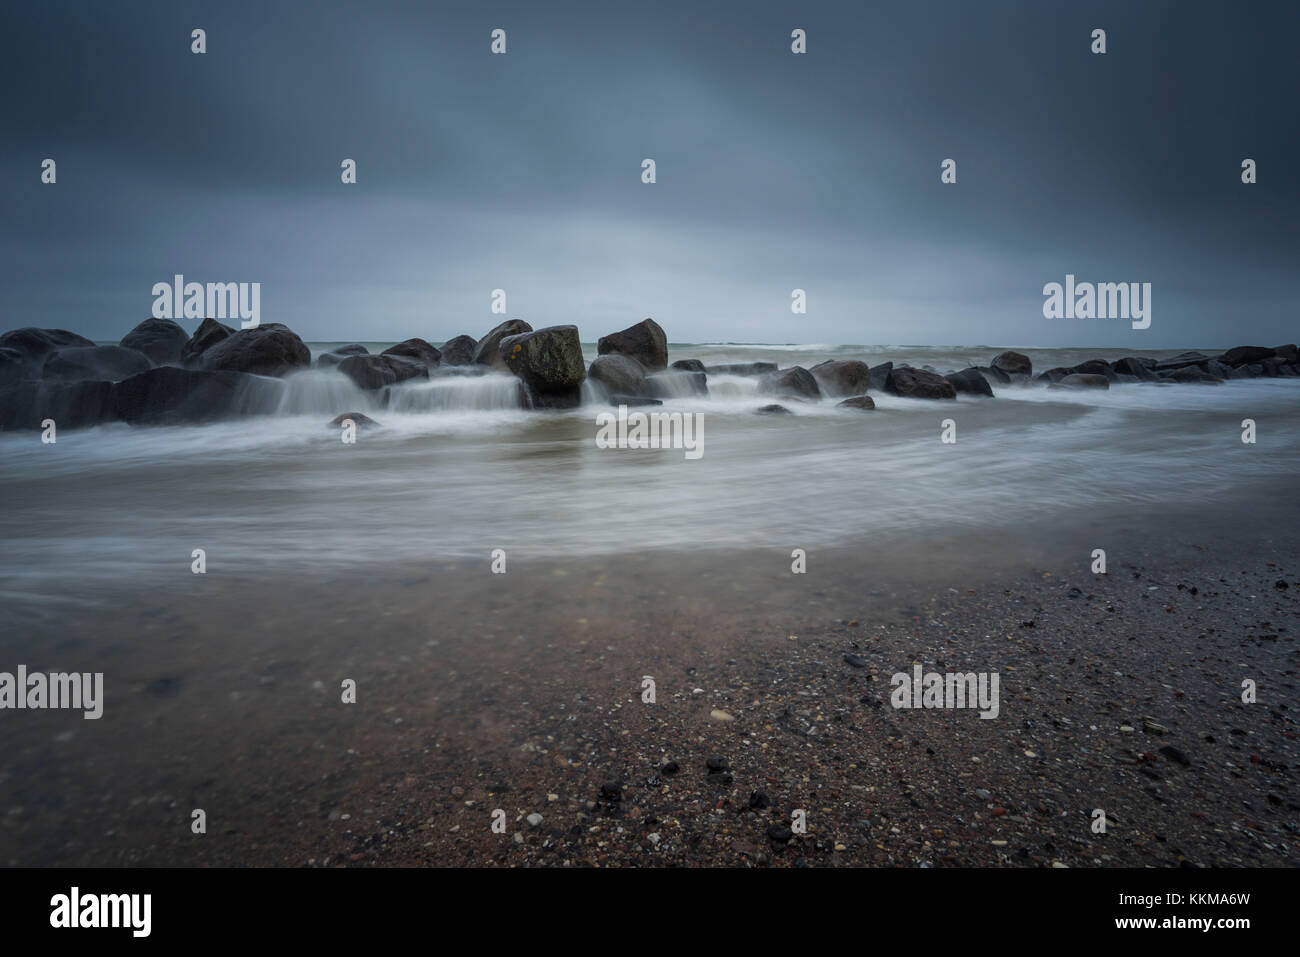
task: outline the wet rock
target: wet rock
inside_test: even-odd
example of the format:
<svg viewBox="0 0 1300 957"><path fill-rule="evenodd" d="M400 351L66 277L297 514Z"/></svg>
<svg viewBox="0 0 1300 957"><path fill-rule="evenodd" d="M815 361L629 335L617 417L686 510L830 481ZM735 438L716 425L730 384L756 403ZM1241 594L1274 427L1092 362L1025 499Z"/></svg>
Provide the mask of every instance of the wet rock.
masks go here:
<svg viewBox="0 0 1300 957"><path fill-rule="evenodd" d="M843 655L843 661L851 666L855 668L863 668L868 666L868 662L859 656L847 653Z"/></svg>
<svg viewBox="0 0 1300 957"><path fill-rule="evenodd" d="M53 419L58 429L86 428L118 420L113 401L114 384L106 381L52 382L21 380L0 388L0 430L41 430L43 420Z"/></svg>
<svg viewBox="0 0 1300 957"><path fill-rule="evenodd" d="M320 355L316 361L317 368L336 367L345 359L351 356L365 356L370 354L368 350L364 345L355 343L342 346Z"/></svg>
<svg viewBox="0 0 1300 957"><path fill-rule="evenodd" d="M381 427L379 423L363 413L357 412L342 413L334 419L328 424L333 427L342 427L345 420L351 420L356 426L359 431Z"/></svg>
<svg viewBox="0 0 1300 957"><path fill-rule="evenodd" d="M561 408L574 407L581 402L581 385L587 374L583 359L577 327L572 324L545 328L505 337L499 343L500 352L508 369L526 384L532 408Z"/></svg>
<svg viewBox="0 0 1300 957"><path fill-rule="evenodd" d="M769 404L756 409L756 414L765 415L789 415L793 414L789 409L778 404Z"/></svg>
<svg viewBox="0 0 1300 957"><path fill-rule="evenodd" d="M788 843L793 837L793 831L788 827L778 824L773 824L767 828L766 836L773 842L783 844Z"/></svg>
<svg viewBox="0 0 1300 957"><path fill-rule="evenodd" d="M533 331L531 325L521 320L513 319L499 324L478 341L471 359L471 364L488 366L501 371L509 371L500 352L500 343L506 337Z"/></svg>
<svg viewBox="0 0 1300 957"><path fill-rule="evenodd" d="M163 365L126 379L114 385L113 402L117 419L136 424L187 424L212 421L273 408L282 388L281 383L229 370L193 370Z"/></svg>
<svg viewBox="0 0 1300 957"><path fill-rule="evenodd" d="M382 355L355 355L346 357L338 366L339 371L346 375L362 390L374 390L415 378L428 378L429 374L427 366L407 356Z"/></svg>
<svg viewBox="0 0 1300 957"><path fill-rule="evenodd" d="M1057 367L1045 371L1034 377L1033 381L1039 383L1054 384L1058 383L1067 376L1071 374L1070 370L1062 367Z"/></svg>
<svg viewBox="0 0 1300 957"><path fill-rule="evenodd" d="M600 794L600 800L609 803L614 803L621 802L622 798L622 787L616 782L607 782L601 785Z"/></svg>
<svg viewBox="0 0 1300 957"><path fill-rule="evenodd" d="M1106 376L1097 374L1072 373L1063 377L1054 385L1061 388L1078 389L1109 389L1110 381Z"/></svg>
<svg viewBox="0 0 1300 957"><path fill-rule="evenodd" d="M1175 382L1193 384L1221 384L1223 380L1198 368L1192 367L1183 367L1174 370L1162 377Z"/></svg>
<svg viewBox="0 0 1300 957"><path fill-rule="evenodd" d="M1112 366L1117 375L1128 375L1142 381L1152 381L1158 378L1153 370L1154 360L1132 357L1125 357L1116 361Z"/></svg>
<svg viewBox="0 0 1300 957"><path fill-rule="evenodd" d="M671 368L680 371L707 373L707 371L702 361L697 359L683 359L672 362Z"/></svg>
<svg viewBox="0 0 1300 957"><path fill-rule="evenodd" d="M1114 382L1118 374L1108 361L1097 359L1091 359L1077 365L1070 370L1072 374L1101 375Z"/></svg>
<svg viewBox="0 0 1300 957"><path fill-rule="evenodd" d="M892 369L885 390L899 397L925 399L955 399L956 391L951 383L938 374L908 367Z"/></svg>
<svg viewBox="0 0 1300 957"><path fill-rule="evenodd" d="M808 399L820 399L821 392L816 379L806 368L797 366L787 369L768 373L759 378L758 391L762 394Z"/></svg>
<svg viewBox="0 0 1300 957"><path fill-rule="evenodd" d="M675 761L669 761L661 766L660 773L665 776L670 776L676 774L680 769L678 763Z"/></svg>
<svg viewBox="0 0 1300 957"><path fill-rule="evenodd" d="M1001 371L1013 380L1020 379L1028 379L1032 374L1032 364L1029 358L1023 354L1011 351L1006 351L994 357L990 363L991 368Z"/></svg>
<svg viewBox="0 0 1300 957"><path fill-rule="evenodd" d="M1183 752L1179 749L1173 746L1164 746L1159 749L1159 753L1171 760L1183 766L1191 766L1191 759Z"/></svg>
<svg viewBox="0 0 1300 957"><path fill-rule="evenodd" d="M620 394L630 396L638 396L647 394L645 369L634 358L620 354L614 353L597 357L587 371L587 375L593 382L600 383L608 394Z"/></svg>
<svg viewBox="0 0 1300 957"><path fill-rule="evenodd" d="M827 360L809 369L822 392L829 397L845 397L865 394L870 388L870 370L867 364L859 360L845 359L841 360Z"/></svg>
<svg viewBox="0 0 1300 957"><path fill-rule="evenodd" d="M702 372L673 370L646 376L645 387L651 395L663 398L671 398L693 396L708 396L707 375Z"/></svg>
<svg viewBox="0 0 1300 957"><path fill-rule="evenodd" d="M1239 346L1228 350L1219 357L1219 361L1228 366L1236 366L1258 362L1265 359L1274 357L1278 353L1273 348L1254 346Z"/></svg>
<svg viewBox="0 0 1300 957"><path fill-rule="evenodd" d="M21 378L37 378L48 354L56 350L80 347L95 347L94 342L81 336L59 329L40 329L32 327L26 327L7 332L0 336L0 353L4 353L4 361L0 365L11 382Z"/></svg>
<svg viewBox="0 0 1300 957"><path fill-rule="evenodd" d="M182 365L189 366L196 364L202 354L212 346L224 340L235 332L234 328L226 325L212 318L206 318L198 327L182 349L180 355L180 361Z"/></svg>
<svg viewBox="0 0 1300 957"><path fill-rule="evenodd" d="M609 397L609 405L616 406L622 405L627 407L650 406L663 406L663 401L657 398L639 395L614 394Z"/></svg>
<svg viewBox="0 0 1300 957"><path fill-rule="evenodd" d="M1157 372L1180 369L1192 366L1202 365L1211 358L1199 352L1186 352L1170 358L1158 361L1154 367Z"/></svg>
<svg viewBox="0 0 1300 957"><path fill-rule="evenodd" d="M761 790L756 790L751 793L748 803L749 809L759 810L769 808L773 805L769 796Z"/></svg>
<svg viewBox="0 0 1300 957"><path fill-rule="evenodd" d="M868 395L852 396L837 403L837 407L841 407L860 410L874 410L876 407L873 398Z"/></svg>
<svg viewBox="0 0 1300 957"><path fill-rule="evenodd" d="M154 363L148 356L136 350L119 346L93 346L62 349L49 353L44 362L41 377L49 381L82 381L86 380L117 381L147 370L153 367Z"/></svg>
<svg viewBox="0 0 1300 957"><path fill-rule="evenodd" d="M951 384L957 393L962 394L982 395L993 398L994 392L986 377L973 367L945 376L946 380Z"/></svg>
<svg viewBox="0 0 1300 957"><path fill-rule="evenodd" d="M443 343L440 349L441 365L459 366L472 364L478 341L469 335L459 335Z"/></svg>
<svg viewBox="0 0 1300 957"><path fill-rule="evenodd" d="M134 349L145 354L156 364L172 364L180 362L182 353L191 338L178 323L170 319L158 318L150 318L143 321L122 338L119 344L125 348Z"/></svg>
<svg viewBox="0 0 1300 957"><path fill-rule="evenodd" d="M625 355L637 360L649 373L666 369L668 364L667 339L663 329L652 319L648 318L641 322L615 333L603 337L598 340L597 349L599 355L614 353Z"/></svg>
<svg viewBox="0 0 1300 957"><path fill-rule="evenodd" d="M721 773L729 770L729 765L728 761L725 757L717 756L711 756L706 761L706 767L710 773Z"/></svg>
<svg viewBox="0 0 1300 957"><path fill-rule="evenodd" d="M382 351L381 355L397 356L412 359L423 364L428 368L436 368L441 363L441 352L431 344L420 338L410 338Z"/></svg>
<svg viewBox="0 0 1300 957"><path fill-rule="evenodd" d="M870 389L873 391L885 391L888 382L889 376L893 369L893 362L886 362L881 364L871 367L869 371L869 377Z"/></svg>
<svg viewBox="0 0 1300 957"><path fill-rule="evenodd" d="M199 368L212 371L230 371L277 377L298 369L310 367L312 354L303 341L284 324L271 323L248 329L241 329L206 349L200 357Z"/></svg>
<svg viewBox="0 0 1300 957"><path fill-rule="evenodd" d="M987 379L991 385L995 384L1006 385L1011 384L1011 377L1004 371L987 366L978 366L973 368Z"/></svg>
<svg viewBox="0 0 1300 957"><path fill-rule="evenodd" d="M706 367L705 371L709 374L747 376L755 377L777 370L777 364L773 362L754 362L750 363L721 364Z"/></svg>

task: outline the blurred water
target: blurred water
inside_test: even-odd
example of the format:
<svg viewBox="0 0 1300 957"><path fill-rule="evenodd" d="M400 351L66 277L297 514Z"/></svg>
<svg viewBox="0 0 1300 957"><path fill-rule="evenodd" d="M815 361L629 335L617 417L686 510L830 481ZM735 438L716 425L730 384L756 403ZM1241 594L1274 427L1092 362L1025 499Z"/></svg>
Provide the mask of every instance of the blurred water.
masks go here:
<svg viewBox="0 0 1300 957"><path fill-rule="evenodd" d="M332 369L290 376L275 414L201 427L134 428L119 426L60 433L57 445L44 446L35 433L0 435L0 592L18 595L53 577L148 579L203 547L209 564L253 573L452 556L486 556L494 547L527 555L599 555L661 549L741 548L788 542L807 547L897 536L930 535L1168 506L1195 508L1229 500L1262 504L1293 493L1300 456L1300 379L1242 380L1218 386L1121 386L1106 392L997 387L998 398L935 403L875 394L876 412L842 411L833 400L806 404L787 401L793 416L760 416L753 378L709 376L710 396L669 398L660 411L704 412L704 456L690 462L681 450L601 450L595 446L597 404L561 414L522 411L511 376L437 377L396 387L387 409ZM997 348L673 346L672 358L811 365L831 355L932 365L942 371L988 362ZM352 410L369 414L384 426L344 446L329 419ZM1037 369L1118 355L1114 350L1029 350ZM1243 418L1258 422L1258 445L1241 443ZM957 444L940 442L941 420L957 423Z"/></svg>

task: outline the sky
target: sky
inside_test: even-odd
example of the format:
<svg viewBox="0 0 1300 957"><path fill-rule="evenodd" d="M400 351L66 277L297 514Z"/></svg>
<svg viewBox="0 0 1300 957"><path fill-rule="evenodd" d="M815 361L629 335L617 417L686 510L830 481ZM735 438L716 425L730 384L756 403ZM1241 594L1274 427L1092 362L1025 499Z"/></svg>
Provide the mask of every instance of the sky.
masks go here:
<svg viewBox="0 0 1300 957"><path fill-rule="evenodd" d="M478 338L504 318L578 326L584 342L652 316L674 341L1170 348L1292 343L1300 337L1300 2L1173 2L698 2L187 2L42 3L0 11L0 74L5 92L0 138L0 326L62 327L97 340L116 340L151 313L155 282L261 282L261 322L283 321L308 341ZM1137 331L1124 319L1045 319L1043 287L1070 274L1080 282L1151 282L1151 327ZM1256 160L1258 183L1241 183L1242 159ZM207 53L191 53L192 29L205 29ZM506 30L506 54L491 53L491 31ZM342 160L356 160L357 183L341 183ZM791 53L793 29L806 30L807 53ZM792 290L806 290L807 313L791 312ZM1106 54L1091 53L1093 29L1106 30ZM56 160L56 183L41 183L43 159ZM956 183L940 182L943 160L956 160ZM506 315L491 313L494 289L506 291ZM643 159L655 160L656 183L642 183Z"/></svg>

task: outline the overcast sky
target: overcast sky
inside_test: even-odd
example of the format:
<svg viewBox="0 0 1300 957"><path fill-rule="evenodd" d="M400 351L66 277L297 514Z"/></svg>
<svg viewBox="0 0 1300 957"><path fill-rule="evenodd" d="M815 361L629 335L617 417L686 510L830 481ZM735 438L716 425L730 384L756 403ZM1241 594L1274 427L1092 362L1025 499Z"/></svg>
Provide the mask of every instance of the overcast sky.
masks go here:
<svg viewBox="0 0 1300 957"><path fill-rule="evenodd" d="M990 2L506 2L502 3L50 2L6 4L0 16L0 73L4 80L0 199L3 328L50 325L113 341L150 314L156 281L262 282L262 322L284 321L307 340L388 340L480 335L503 318L489 312L492 289L506 290L509 314L539 326L576 322L585 341L652 315L675 341L1119 346L1133 349L1294 342L1300 334L1300 3ZM1135 332L1126 321L1044 319L1042 287L1070 273L1083 282L1152 282L1152 327ZM791 314L791 289L807 290L808 314ZM1241 184L1241 160L1257 160L1259 183ZM358 184L340 183L342 159L357 160ZM507 54L491 55L490 32L507 30ZM1107 30L1107 54L1090 53L1092 29ZM807 55L792 54L790 31L807 30ZM207 30L207 54L190 53L193 28ZM943 159L957 160L957 184L939 182ZM44 158L57 160L57 184L39 182ZM656 160L657 183L641 183L641 161Z"/></svg>

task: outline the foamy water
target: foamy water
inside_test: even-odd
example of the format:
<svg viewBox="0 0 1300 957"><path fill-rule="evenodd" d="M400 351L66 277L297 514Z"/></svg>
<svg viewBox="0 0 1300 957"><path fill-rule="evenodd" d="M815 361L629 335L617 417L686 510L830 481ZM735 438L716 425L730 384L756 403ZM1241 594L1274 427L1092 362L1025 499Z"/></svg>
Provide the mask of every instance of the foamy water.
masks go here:
<svg viewBox="0 0 1300 957"><path fill-rule="evenodd" d="M609 407L594 402L569 413L521 411L511 376L444 377L398 386L387 409L333 369L290 376L271 415L205 426L136 428L121 425L60 433L57 445L42 445L36 433L0 435L0 540L0 593L28 595L42 582L63 577L149 580L188 567L193 549L205 549L209 568L264 574L388 561L487 556L496 547L518 555L605 554L666 548L804 547L1030 523L1133 509L1207 506L1229 499L1266 502L1293 487L1300 455L1300 379L1239 380L1216 386L1119 386L1104 392L996 385L997 398L938 403L873 394L879 408L868 413L838 409L834 399L812 404L783 401L793 416L758 416L753 410L775 400L758 394L751 377L709 376L710 397L677 397L652 411L704 412L704 457L691 462L680 450L597 449L595 415ZM775 361L808 366L833 355L933 365L941 371L986 363L999 349L919 349L915 347L751 347L712 345L672 348L670 357L719 362ZM345 446L329 419L352 410L366 412L384 426ZM1120 355L1114 351L1028 350L1037 369ZM1258 422L1258 444L1241 443L1243 418ZM940 442L942 419L957 423L957 444Z"/></svg>

